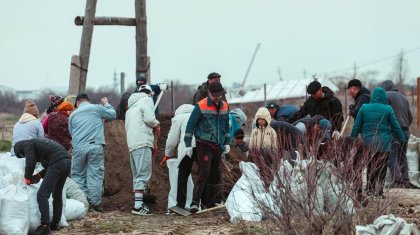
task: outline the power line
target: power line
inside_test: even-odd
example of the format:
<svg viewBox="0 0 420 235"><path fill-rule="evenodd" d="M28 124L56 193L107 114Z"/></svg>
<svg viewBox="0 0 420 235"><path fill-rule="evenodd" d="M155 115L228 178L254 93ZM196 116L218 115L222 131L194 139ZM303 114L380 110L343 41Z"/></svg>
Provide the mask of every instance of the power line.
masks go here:
<svg viewBox="0 0 420 235"><path fill-rule="evenodd" d="M392 59L400 55L399 53L396 55L395 55L379 59L356 66L339 69L323 73L324 75L330 73L336 73L349 70L359 69L359 68L368 66L374 64L380 63L384 61ZM408 54L420 49L420 46L406 51L402 51L406 54Z"/></svg>

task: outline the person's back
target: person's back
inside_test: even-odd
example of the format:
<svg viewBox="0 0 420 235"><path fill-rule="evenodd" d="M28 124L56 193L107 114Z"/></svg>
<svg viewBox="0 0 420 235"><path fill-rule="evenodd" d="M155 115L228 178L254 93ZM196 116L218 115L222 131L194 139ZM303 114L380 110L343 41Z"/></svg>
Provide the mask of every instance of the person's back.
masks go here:
<svg viewBox="0 0 420 235"><path fill-rule="evenodd" d="M14 145L18 142L22 140L26 140L34 138L40 138L44 137L44 130L41 123L37 118L39 114L38 109L33 101L29 100L25 102L24 112L16 124L14 125L12 139L12 147L10 151L12 156L14 156Z"/></svg>
<svg viewBox="0 0 420 235"><path fill-rule="evenodd" d="M385 90L387 94L389 106L390 105L394 111L396 117L402 129L407 131L413 120L412 114L409 107L409 103L407 99L398 89L392 81L388 80L383 82L382 86Z"/></svg>

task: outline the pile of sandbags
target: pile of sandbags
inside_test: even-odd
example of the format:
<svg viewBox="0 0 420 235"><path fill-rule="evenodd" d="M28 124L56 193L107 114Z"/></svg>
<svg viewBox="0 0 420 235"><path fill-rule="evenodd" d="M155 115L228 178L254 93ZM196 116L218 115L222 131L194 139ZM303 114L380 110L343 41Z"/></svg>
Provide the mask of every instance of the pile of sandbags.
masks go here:
<svg viewBox="0 0 420 235"><path fill-rule="evenodd" d="M408 147L406 157L407 155L408 171L411 184L415 185L416 187L420 187L420 165L419 161L420 151L420 138L413 135L411 135L408 143Z"/></svg>
<svg viewBox="0 0 420 235"><path fill-rule="evenodd" d="M40 224L40 214L37 201L37 193L42 181L36 184L30 185L24 184L24 180L25 158L10 157L10 153L0 153L0 234L26 234L35 230ZM69 179L70 184L66 183L63 190L63 212L60 222L60 227L68 226L67 221L82 218L86 215L88 205L86 198L81 190L77 186L71 185L71 180ZM52 218L52 198L50 198L50 218ZM36 172L42 170L42 167L39 163L36 168ZM67 198L66 195L71 196L71 198ZM69 194L64 193L69 191Z"/></svg>

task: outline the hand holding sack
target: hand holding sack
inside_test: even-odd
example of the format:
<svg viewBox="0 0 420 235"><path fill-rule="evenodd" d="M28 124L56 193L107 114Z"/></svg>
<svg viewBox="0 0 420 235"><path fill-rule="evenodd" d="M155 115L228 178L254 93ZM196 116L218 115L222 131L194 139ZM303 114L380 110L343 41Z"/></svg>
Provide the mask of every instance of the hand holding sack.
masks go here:
<svg viewBox="0 0 420 235"><path fill-rule="evenodd" d="M230 145L225 145L224 148L225 146L225 151L224 149L223 154L228 154L230 151Z"/></svg>
<svg viewBox="0 0 420 235"><path fill-rule="evenodd" d="M191 158L192 157L193 149L192 147L186 147L185 150L185 155L186 155Z"/></svg>

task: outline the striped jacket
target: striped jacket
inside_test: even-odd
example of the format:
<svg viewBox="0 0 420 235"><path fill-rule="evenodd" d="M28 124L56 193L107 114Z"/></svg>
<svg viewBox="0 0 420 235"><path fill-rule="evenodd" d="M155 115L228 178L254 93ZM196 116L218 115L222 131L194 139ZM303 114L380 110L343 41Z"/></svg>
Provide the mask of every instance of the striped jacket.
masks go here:
<svg viewBox="0 0 420 235"><path fill-rule="evenodd" d="M219 145L223 152L224 150L224 145L228 145L230 140L229 135L229 120L228 113L229 109L228 105L225 101L221 100L218 107L214 105L209 96L207 98L203 99L196 104L187 124L184 140L186 147L191 147L191 143L193 134L198 142L200 140L213 143Z"/></svg>

